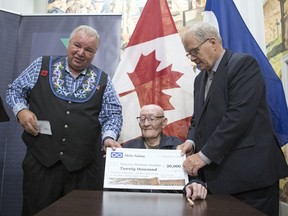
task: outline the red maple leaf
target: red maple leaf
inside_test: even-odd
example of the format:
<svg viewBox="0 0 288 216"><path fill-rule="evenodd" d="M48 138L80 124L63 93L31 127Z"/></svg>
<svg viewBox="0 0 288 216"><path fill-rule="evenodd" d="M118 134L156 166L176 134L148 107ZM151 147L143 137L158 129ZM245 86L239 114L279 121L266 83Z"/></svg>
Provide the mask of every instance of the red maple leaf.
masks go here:
<svg viewBox="0 0 288 216"><path fill-rule="evenodd" d="M137 65L133 73L128 73L129 78L130 78L135 88L133 91L136 91L140 105L141 107L147 104L156 104L160 106L165 110L170 110L175 108L169 102L171 96L162 92L166 89L177 88L181 87L176 83L179 78L184 74L182 73L171 70L172 64L158 72L156 70L160 63L155 57L155 50L148 55L147 56L141 55ZM132 92L132 91L124 92L124 93L120 94L120 97Z"/></svg>
<svg viewBox="0 0 288 216"><path fill-rule="evenodd" d="M184 142L186 139L190 123L191 123L191 118L193 117L187 117L183 119L179 119L179 120L168 124L163 130L164 133L168 135L175 136L176 136L182 140Z"/></svg>

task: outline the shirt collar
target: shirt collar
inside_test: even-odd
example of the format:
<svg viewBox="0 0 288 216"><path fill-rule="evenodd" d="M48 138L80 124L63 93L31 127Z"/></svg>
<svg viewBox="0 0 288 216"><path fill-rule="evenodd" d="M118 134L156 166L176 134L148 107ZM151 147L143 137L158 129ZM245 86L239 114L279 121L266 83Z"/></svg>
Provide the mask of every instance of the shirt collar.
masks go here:
<svg viewBox="0 0 288 216"><path fill-rule="evenodd" d="M71 76L72 74L72 73L68 65L68 57L66 57L65 60L65 71L69 73ZM82 71L81 72L80 74L85 75L87 71L87 68Z"/></svg>
<svg viewBox="0 0 288 216"><path fill-rule="evenodd" d="M216 72L223 57L225 52L227 51L225 49L220 55L219 57L215 63L212 69L212 71Z"/></svg>

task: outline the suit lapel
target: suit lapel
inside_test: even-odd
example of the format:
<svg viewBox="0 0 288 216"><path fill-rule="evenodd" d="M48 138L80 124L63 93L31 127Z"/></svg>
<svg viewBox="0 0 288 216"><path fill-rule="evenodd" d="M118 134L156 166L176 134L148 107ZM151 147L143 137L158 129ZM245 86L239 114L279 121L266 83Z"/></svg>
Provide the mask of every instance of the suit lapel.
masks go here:
<svg viewBox="0 0 288 216"><path fill-rule="evenodd" d="M202 114L203 110L204 102L205 86L206 80L206 71L201 71L199 75L199 87L198 89L199 93L195 95L197 95L197 97L195 99L195 108L194 112L200 112L199 119L199 121L196 121L196 124L199 124Z"/></svg>
<svg viewBox="0 0 288 216"><path fill-rule="evenodd" d="M201 80L200 83L201 81L199 96L200 96L199 100L201 107L204 103L204 99L205 89L205 85L207 77L207 75L206 71L201 72L202 74Z"/></svg>

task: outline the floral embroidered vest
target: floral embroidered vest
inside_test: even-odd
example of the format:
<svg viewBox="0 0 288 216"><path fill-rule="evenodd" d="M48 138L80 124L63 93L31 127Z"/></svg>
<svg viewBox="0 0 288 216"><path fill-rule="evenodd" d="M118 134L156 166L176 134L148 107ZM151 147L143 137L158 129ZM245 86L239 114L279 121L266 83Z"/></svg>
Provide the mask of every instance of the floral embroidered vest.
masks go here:
<svg viewBox="0 0 288 216"><path fill-rule="evenodd" d="M82 168L96 159L99 168L104 167L103 162L103 153L101 150L101 126L98 119L102 106L102 99L107 83L107 74L94 66L89 66L83 80L78 89L72 94L67 90L65 78L65 56L59 57L43 57L42 62L42 66L38 79L29 96L30 110L36 114L38 120L48 120L51 126L52 135L39 134L35 137L29 134L24 131L22 137L29 151L47 168L60 160L69 171L77 170Z"/></svg>

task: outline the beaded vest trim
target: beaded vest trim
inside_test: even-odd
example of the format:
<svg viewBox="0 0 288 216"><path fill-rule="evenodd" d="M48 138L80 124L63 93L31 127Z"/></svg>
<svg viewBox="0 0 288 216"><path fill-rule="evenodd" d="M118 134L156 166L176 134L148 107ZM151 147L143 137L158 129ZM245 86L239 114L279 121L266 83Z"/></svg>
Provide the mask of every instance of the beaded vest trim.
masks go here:
<svg viewBox="0 0 288 216"><path fill-rule="evenodd" d="M101 77L102 71L98 68L91 66L88 67L84 78L82 84L77 88L75 92L71 94L68 90L66 86L65 73L65 69L66 57L61 57L59 58L51 58L49 66L49 78L50 86L54 95L60 98L65 100L69 100L73 102L80 102L82 103L88 101L94 94L97 88L99 89L98 85Z"/></svg>

